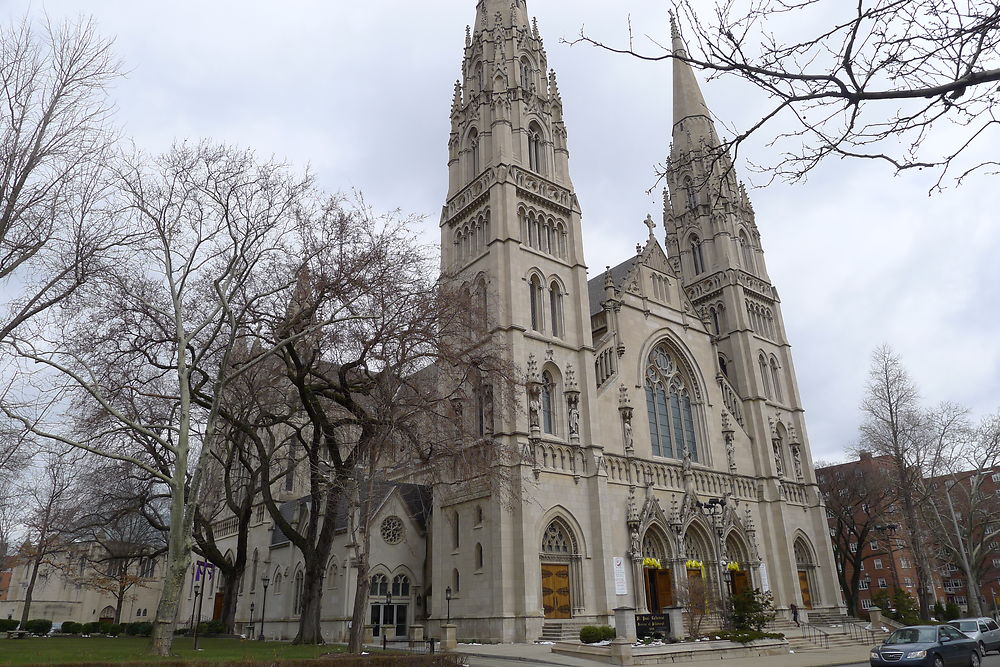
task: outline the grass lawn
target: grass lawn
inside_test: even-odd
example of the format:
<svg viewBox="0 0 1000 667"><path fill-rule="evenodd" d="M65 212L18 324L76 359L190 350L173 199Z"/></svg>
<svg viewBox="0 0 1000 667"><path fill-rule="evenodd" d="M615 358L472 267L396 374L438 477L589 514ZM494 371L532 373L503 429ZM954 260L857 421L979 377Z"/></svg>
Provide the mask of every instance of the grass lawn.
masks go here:
<svg viewBox="0 0 1000 667"><path fill-rule="evenodd" d="M327 653L344 651L344 646L299 646L281 642L263 642L223 638L199 638L199 651L193 650L193 638L177 637L172 645L176 657L159 659L149 655L150 638L117 638L95 637L90 638L68 637L0 639L0 664L68 664L94 662L108 663L138 661L153 663L180 659L209 662L306 658L315 658Z"/></svg>

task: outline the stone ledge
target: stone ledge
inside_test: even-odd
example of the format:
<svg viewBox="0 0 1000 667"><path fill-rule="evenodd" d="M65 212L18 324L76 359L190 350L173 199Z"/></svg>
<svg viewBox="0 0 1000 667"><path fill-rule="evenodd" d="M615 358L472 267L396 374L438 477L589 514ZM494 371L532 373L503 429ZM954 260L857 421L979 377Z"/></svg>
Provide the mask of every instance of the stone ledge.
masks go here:
<svg viewBox="0 0 1000 667"><path fill-rule="evenodd" d="M725 640L698 642L683 642L658 646L632 646L632 661L625 664L644 665L681 663L699 660L734 660L765 656L782 655L788 653L788 643L783 640L768 639L742 644ZM574 642L556 642L550 650L554 653L593 660L610 664L620 664L612 654L611 645L596 646Z"/></svg>

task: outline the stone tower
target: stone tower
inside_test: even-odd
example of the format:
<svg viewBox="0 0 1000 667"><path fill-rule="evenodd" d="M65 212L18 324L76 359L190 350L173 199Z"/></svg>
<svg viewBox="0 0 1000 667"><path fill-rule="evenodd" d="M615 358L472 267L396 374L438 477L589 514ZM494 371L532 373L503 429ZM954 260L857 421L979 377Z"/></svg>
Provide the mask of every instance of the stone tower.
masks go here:
<svg viewBox="0 0 1000 667"><path fill-rule="evenodd" d="M509 512L490 500L435 493L435 539L455 548L434 559L434 579L440 591L446 586L463 591L461 600L452 602L452 615L462 614L466 631L507 641L537 638L542 625L538 617L539 559L535 528L546 491L571 495L585 517L595 507L589 520L600 530L600 495L597 477L578 478L563 492L547 491L530 463L535 446L543 439L563 443L572 466L583 472L586 457L596 469L589 401L596 393L586 269L583 256L580 210L569 173L567 134L555 72L550 69L537 23L529 22L525 0L478 0L474 27L466 33L461 79L454 86L449 144L449 189L440 220L443 277L463 282L486 299L490 329L527 375L516 405L487 416L484 431L526 455L514 489L515 507ZM582 595L584 572L577 566L570 573L578 612L588 597L594 603L605 598ZM490 558L489 576L463 577L461 572L475 572L484 549ZM477 533L467 536L462 529L486 511ZM433 610L443 612L444 601L438 596Z"/></svg>
<svg viewBox="0 0 1000 667"><path fill-rule="evenodd" d="M693 305L714 338L718 356L718 373L727 406L738 405L743 428L753 442L752 453L757 474L765 480L764 504L772 510L761 514L775 528L762 532L771 542L764 549L776 554L778 562L794 571L806 555L794 553L781 534L787 512L793 511L784 503L794 481L796 488L805 488L810 497L819 499L790 347L785 333L777 290L770 282L753 209L743 185L737 181L730 157L723 148L691 65L677 57L673 61L673 123L664 206L664 219L671 263ZM686 46L672 17L671 24L673 54L686 57ZM822 537L822 516L813 511L814 535Z"/></svg>

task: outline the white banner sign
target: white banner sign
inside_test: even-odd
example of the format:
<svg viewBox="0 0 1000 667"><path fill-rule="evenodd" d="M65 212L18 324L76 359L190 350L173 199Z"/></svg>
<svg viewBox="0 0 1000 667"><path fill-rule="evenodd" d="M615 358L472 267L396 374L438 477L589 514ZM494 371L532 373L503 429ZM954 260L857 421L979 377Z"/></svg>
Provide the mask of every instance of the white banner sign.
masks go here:
<svg viewBox="0 0 1000 667"><path fill-rule="evenodd" d="M618 595L623 595L627 594L627 587L625 561L624 557L613 557L613 567L615 586L615 593Z"/></svg>
<svg viewBox="0 0 1000 667"><path fill-rule="evenodd" d="M766 593L770 591L770 587L766 565L764 562L761 562L759 569L761 585L761 591Z"/></svg>

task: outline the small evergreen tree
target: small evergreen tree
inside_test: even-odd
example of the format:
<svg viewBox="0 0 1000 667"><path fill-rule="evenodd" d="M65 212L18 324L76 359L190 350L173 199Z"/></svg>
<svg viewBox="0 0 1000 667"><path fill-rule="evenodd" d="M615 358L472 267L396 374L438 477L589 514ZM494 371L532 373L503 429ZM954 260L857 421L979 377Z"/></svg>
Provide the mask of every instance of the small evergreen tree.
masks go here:
<svg viewBox="0 0 1000 667"><path fill-rule="evenodd" d="M772 594L763 592L759 589L747 590L730 596L729 601L732 622L735 629L746 631L750 630L759 631L776 617L776 612L774 608Z"/></svg>

